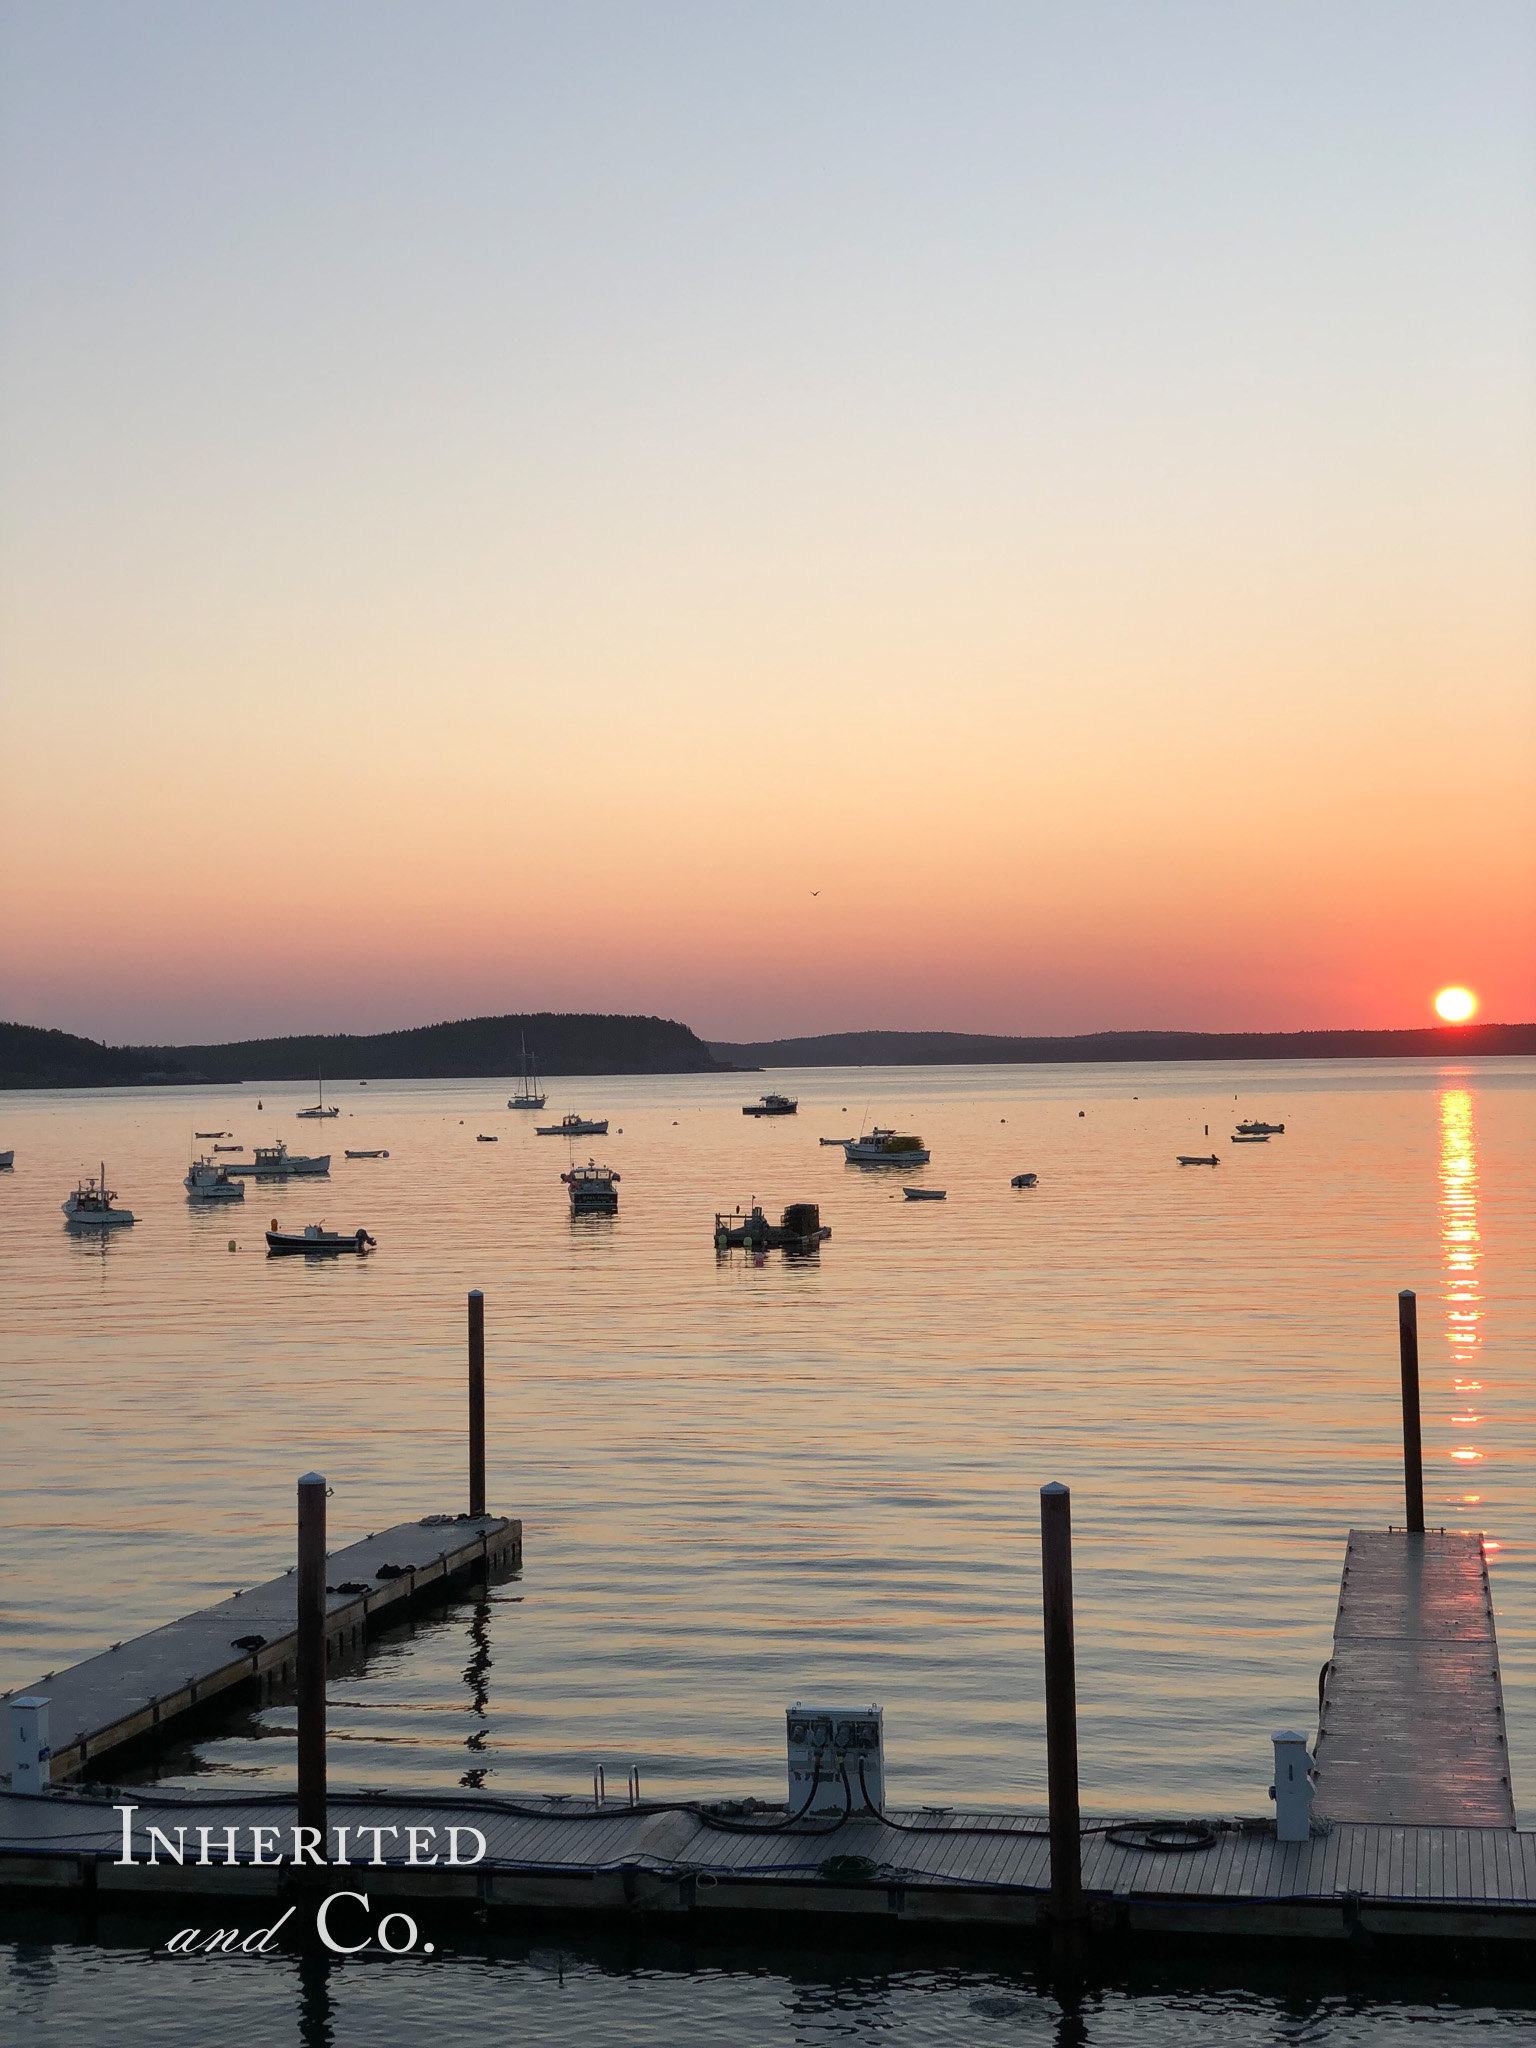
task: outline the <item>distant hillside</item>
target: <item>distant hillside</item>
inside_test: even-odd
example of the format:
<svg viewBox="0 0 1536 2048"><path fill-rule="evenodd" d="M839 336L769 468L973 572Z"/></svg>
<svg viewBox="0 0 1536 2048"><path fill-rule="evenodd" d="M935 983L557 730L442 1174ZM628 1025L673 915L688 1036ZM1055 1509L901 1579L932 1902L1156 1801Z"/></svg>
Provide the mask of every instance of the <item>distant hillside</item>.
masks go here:
<svg viewBox="0 0 1536 2048"><path fill-rule="evenodd" d="M159 1071L169 1063L165 1057L130 1048L114 1048L61 1031L0 1021L0 1087L9 1089L130 1085L166 1077Z"/></svg>
<svg viewBox="0 0 1536 2048"><path fill-rule="evenodd" d="M868 1031L750 1043L711 1042L710 1052L738 1067L786 1067L1277 1059L1415 1057L1448 1058L1536 1053L1536 1024L1487 1024L1398 1030L1326 1030L1286 1033L1108 1032L1069 1037L1010 1037L941 1032Z"/></svg>
<svg viewBox="0 0 1536 2048"><path fill-rule="evenodd" d="M426 1079L510 1075L518 1068L520 1040L526 1035L529 1054L542 1075L716 1072L727 1068L686 1025L653 1017L539 1013L529 1015L470 1019L369 1036L337 1034L277 1038L212 1045L111 1048L59 1031L0 1022L0 1089L210 1082L305 1080L322 1073L329 1079Z"/></svg>
<svg viewBox="0 0 1536 2048"><path fill-rule="evenodd" d="M654 1017L537 1013L463 1020L368 1036L338 1034L275 1038L224 1044L137 1049L151 1062L185 1067L215 1081L313 1079L319 1072L329 1079L427 1079L509 1075L518 1068L520 1040L526 1035L529 1056L543 1075L720 1071L723 1065L686 1025Z"/></svg>

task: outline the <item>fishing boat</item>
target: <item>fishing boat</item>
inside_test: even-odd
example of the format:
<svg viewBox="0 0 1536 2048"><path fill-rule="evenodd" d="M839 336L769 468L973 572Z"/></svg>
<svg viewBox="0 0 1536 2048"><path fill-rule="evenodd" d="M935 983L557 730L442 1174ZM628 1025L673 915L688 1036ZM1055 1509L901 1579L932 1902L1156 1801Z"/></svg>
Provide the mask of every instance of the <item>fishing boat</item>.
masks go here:
<svg viewBox="0 0 1536 2048"><path fill-rule="evenodd" d="M575 1112L570 1112L557 1124L536 1128L536 1135L574 1136L591 1134L604 1135L608 1133L608 1120L587 1120Z"/></svg>
<svg viewBox="0 0 1536 2048"><path fill-rule="evenodd" d="M1181 1167L1186 1166L1204 1166L1217 1167L1220 1162L1218 1154L1210 1155L1178 1155L1178 1163Z"/></svg>
<svg viewBox="0 0 1536 2048"><path fill-rule="evenodd" d="M781 1249L791 1252L812 1251L831 1237L830 1228L820 1224L818 1204L801 1202L788 1205L783 1211L779 1225L771 1224L761 1206L755 1204L749 1209L715 1213L714 1246L722 1252L737 1248L759 1251Z"/></svg>
<svg viewBox="0 0 1536 2048"><path fill-rule="evenodd" d="M898 1133L890 1129L875 1127L872 1131L855 1139L841 1141L848 1162L863 1164L893 1164L905 1166L929 1164L930 1155L919 1136Z"/></svg>
<svg viewBox="0 0 1536 2048"><path fill-rule="evenodd" d="M1233 1134L1231 1142L1241 1144L1263 1144L1269 1141L1269 1133L1246 1132Z"/></svg>
<svg viewBox="0 0 1536 2048"><path fill-rule="evenodd" d="M742 1105L742 1115L756 1118L797 1114L798 1101L776 1093L763 1094L756 1104Z"/></svg>
<svg viewBox="0 0 1536 2048"><path fill-rule="evenodd" d="M327 1107L323 1101L323 1076L317 1075L317 1105L304 1108L295 1113L298 1118L311 1120L337 1118L340 1113L339 1106L334 1105Z"/></svg>
<svg viewBox="0 0 1536 2048"><path fill-rule="evenodd" d="M228 1167L204 1157L193 1162L184 1180L189 1196L199 1200L244 1200L245 1192L243 1181L232 1177Z"/></svg>
<svg viewBox="0 0 1536 2048"><path fill-rule="evenodd" d="M350 1234L329 1231L321 1224L308 1225L300 1232L285 1232L276 1228L274 1218L274 1227L265 1233L269 1254L308 1253L355 1253L361 1255L376 1247L376 1240L364 1229L360 1228Z"/></svg>
<svg viewBox="0 0 1536 2048"><path fill-rule="evenodd" d="M508 1099L508 1109L527 1110L542 1110L545 1106L547 1096L539 1089L536 1062L531 1069L524 1035L521 1039L521 1084L514 1096Z"/></svg>
<svg viewBox="0 0 1536 2048"><path fill-rule="evenodd" d="M229 1169L232 1173L269 1177L311 1176L329 1174L330 1154L311 1157L289 1154L285 1143L279 1139L275 1144L255 1147L253 1162L231 1165Z"/></svg>
<svg viewBox="0 0 1536 2048"><path fill-rule="evenodd" d="M902 1190L907 1201L941 1201L947 1199L947 1190L922 1187L908 1186Z"/></svg>
<svg viewBox="0 0 1536 2048"><path fill-rule="evenodd" d="M347 1150L343 1155L348 1159L367 1159L386 1158L390 1156L387 1148L377 1150Z"/></svg>
<svg viewBox="0 0 1536 2048"><path fill-rule="evenodd" d="M611 1214L616 1212L618 1205L617 1187L621 1177L619 1173L605 1166L598 1166L593 1158L584 1166L574 1166L560 1177L567 1186L572 1214L600 1213Z"/></svg>
<svg viewBox="0 0 1536 2048"><path fill-rule="evenodd" d="M1023 1172L1012 1177L1010 1181L1010 1186L1017 1189L1035 1187L1038 1183L1038 1175L1033 1172Z"/></svg>
<svg viewBox="0 0 1536 2048"><path fill-rule="evenodd" d="M1239 1136L1265 1136L1283 1134L1285 1130L1285 1125L1268 1123L1261 1121L1243 1121L1236 1126L1236 1131Z"/></svg>
<svg viewBox="0 0 1536 2048"><path fill-rule="evenodd" d="M98 1177L83 1180L61 1206L69 1227L91 1227L132 1225L136 1218L131 1210L116 1207L117 1194L107 1188L103 1162Z"/></svg>

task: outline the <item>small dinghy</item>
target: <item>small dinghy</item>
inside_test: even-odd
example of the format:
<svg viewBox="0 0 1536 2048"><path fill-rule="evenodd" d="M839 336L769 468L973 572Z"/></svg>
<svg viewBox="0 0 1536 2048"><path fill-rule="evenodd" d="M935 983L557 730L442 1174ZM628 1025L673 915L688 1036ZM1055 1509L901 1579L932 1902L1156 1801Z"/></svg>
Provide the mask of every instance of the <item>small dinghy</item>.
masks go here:
<svg viewBox="0 0 1536 2048"><path fill-rule="evenodd" d="M819 1144L824 1147L840 1146L847 1142L840 1138L831 1138L823 1137L819 1139Z"/></svg>
<svg viewBox="0 0 1536 2048"><path fill-rule="evenodd" d="M204 1140L222 1139L227 1137L231 1134L224 1130L215 1131L197 1131L193 1133L197 1139Z"/></svg>
<svg viewBox="0 0 1536 2048"><path fill-rule="evenodd" d="M215 1153L239 1153L245 1150L244 1145L231 1143L232 1144L215 1144L213 1148Z"/></svg>
<svg viewBox="0 0 1536 2048"><path fill-rule="evenodd" d="M350 1235L326 1230L322 1224L309 1225L301 1232L285 1232L277 1229L275 1218L273 1228L266 1231L266 1240L270 1254L304 1253L355 1253L361 1255L374 1248L377 1241L364 1229L360 1228Z"/></svg>
<svg viewBox="0 0 1536 2048"><path fill-rule="evenodd" d="M476 1143L494 1143L499 1142L498 1136L494 1134L477 1134Z"/></svg>
<svg viewBox="0 0 1536 2048"><path fill-rule="evenodd" d="M1035 1187L1038 1182L1038 1175L1033 1172L1024 1172L1011 1177L1010 1186L1017 1189Z"/></svg>
<svg viewBox="0 0 1536 2048"><path fill-rule="evenodd" d="M387 1148L377 1150L346 1150L344 1156L349 1159L367 1159L386 1158L390 1156Z"/></svg>
<svg viewBox="0 0 1536 2048"><path fill-rule="evenodd" d="M1205 1166L1216 1167L1220 1163L1218 1154L1210 1155L1178 1155L1178 1163L1181 1167L1186 1166Z"/></svg>
<svg viewBox="0 0 1536 2048"><path fill-rule="evenodd" d="M1269 1142L1269 1133L1249 1132L1233 1133L1231 1142L1242 1144L1263 1144Z"/></svg>
<svg viewBox="0 0 1536 2048"><path fill-rule="evenodd" d="M947 1199L947 1190L922 1187L908 1186L903 1189L904 1198L909 1201L941 1201Z"/></svg>

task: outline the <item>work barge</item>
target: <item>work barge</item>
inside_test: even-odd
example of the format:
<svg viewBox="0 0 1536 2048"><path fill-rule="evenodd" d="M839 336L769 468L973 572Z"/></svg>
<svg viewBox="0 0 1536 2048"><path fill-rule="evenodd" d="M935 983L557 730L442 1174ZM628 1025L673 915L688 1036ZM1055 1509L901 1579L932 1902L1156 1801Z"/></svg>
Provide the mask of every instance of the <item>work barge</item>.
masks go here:
<svg viewBox="0 0 1536 2048"><path fill-rule="evenodd" d="M1410 1465L1407 1528L1348 1532L1332 1654L1320 1677L1317 1739L1277 1732L1275 1812L1242 1816L1098 1814L1078 1810L1071 1637L1070 1495L1059 1485L1041 1489L1050 1804L1041 1809L914 1808L884 1802L883 1760L871 1799L861 1756L828 1750L828 1774L795 1811L783 1798L643 1799L636 1773L624 1795L587 1797L347 1790L325 1784L323 1681L363 1651L371 1625L417 1599L441 1600L522 1567L522 1523L483 1512L483 1412L468 1516L427 1516L326 1554L320 1475L299 1481L300 1562L296 1570L46 1678L9 1703L13 1737L45 1706L58 1747L17 1748L9 1789L0 1794L0 1899L155 1916L159 1941L186 1923L268 1926L293 1907L296 1943L330 1892L451 1922L463 1911L516 1924L605 1924L731 1941L793 1928L808 1938L1039 1940L1060 1963L1119 1946L1215 1945L1347 1957L1389 1954L1536 1971L1536 1832L1516 1827L1491 1593L1479 1534L1425 1529ZM299 1710L298 1794L118 1787L95 1781L104 1757L187 1728L208 1699L243 1683L287 1684L297 1675ZM471 1298L471 1425L474 1438L475 1298ZM33 1790L19 1782L38 1754Z"/></svg>

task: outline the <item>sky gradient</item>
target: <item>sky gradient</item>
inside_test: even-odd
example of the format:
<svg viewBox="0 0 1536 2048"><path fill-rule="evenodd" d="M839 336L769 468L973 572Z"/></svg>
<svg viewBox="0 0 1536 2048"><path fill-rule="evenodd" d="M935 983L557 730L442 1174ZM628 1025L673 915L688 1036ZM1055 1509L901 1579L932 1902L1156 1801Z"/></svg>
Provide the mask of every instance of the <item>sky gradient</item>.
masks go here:
<svg viewBox="0 0 1536 2048"><path fill-rule="evenodd" d="M4 472L0 487L0 1015L135 1041L391 1026L509 1008L656 1010L721 1038L878 1026L1009 1031L1422 1024L1446 982L1474 988L1487 1021L1536 1017L1536 14L1525 4L790 4L84 5L58 0L0 16Z"/></svg>

